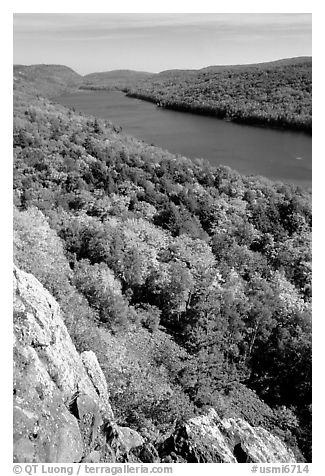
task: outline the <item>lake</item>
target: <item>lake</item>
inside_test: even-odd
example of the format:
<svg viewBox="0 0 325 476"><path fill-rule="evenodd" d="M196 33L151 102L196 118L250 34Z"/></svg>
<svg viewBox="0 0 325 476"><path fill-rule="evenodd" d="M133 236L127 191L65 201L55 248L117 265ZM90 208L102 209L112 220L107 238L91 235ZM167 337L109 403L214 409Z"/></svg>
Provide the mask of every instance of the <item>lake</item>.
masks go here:
<svg viewBox="0 0 325 476"><path fill-rule="evenodd" d="M79 91L81 92L59 96L56 101L77 111L103 118L108 119L115 124L121 126L125 132L149 143L190 158L206 158L213 166L226 165L243 174L262 175L273 180L279 180L284 182L293 183L306 187L311 187L312 175L312 140L311 136L301 132L270 129L248 125L238 124L214 118L158 108L155 104L128 97L119 91Z"/></svg>

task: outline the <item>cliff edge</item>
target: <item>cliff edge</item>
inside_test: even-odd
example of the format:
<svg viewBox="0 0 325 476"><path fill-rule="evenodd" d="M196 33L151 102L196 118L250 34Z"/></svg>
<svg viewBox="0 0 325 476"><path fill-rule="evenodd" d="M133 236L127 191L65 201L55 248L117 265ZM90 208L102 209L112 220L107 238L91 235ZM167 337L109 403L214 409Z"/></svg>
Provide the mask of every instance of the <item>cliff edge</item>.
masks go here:
<svg viewBox="0 0 325 476"><path fill-rule="evenodd" d="M281 441L263 428L253 427L241 419L221 419L213 409L206 415L199 416L179 425L172 434L154 446L133 429L117 425L110 404L106 381L95 354L90 350L79 355L68 332L58 303L35 277L14 267L14 392L14 461L27 463L114 462L221 462L225 463L252 462L296 462L293 453Z"/></svg>

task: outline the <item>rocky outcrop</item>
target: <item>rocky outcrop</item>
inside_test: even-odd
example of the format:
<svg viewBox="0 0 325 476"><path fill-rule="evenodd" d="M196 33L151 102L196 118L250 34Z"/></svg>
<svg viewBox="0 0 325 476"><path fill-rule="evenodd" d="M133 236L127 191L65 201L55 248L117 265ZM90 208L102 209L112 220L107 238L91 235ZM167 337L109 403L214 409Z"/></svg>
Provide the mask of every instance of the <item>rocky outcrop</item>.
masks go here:
<svg viewBox="0 0 325 476"><path fill-rule="evenodd" d="M261 427L253 427L243 420L230 418L221 420L215 410L211 409L208 414L196 417L177 427L174 433L164 442L160 445L159 452L163 462L211 463L215 462L226 463L251 463L255 462L264 463L295 463L293 452L287 448L278 437L276 437Z"/></svg>
<svg viewBox="0 0 325 476"><path fill-rule="evenodd" d="M81 359L87 374L89 377L93 385L98 396L100 406L101 410L111 422L114 420L114 417L109 401L108 391L106 379L100 366L97 359L96 355L91 351L85 351L81 353Z"/></svg>
<svg viewBox="0 0 325 476"><path fill-rule="evenodd" d="M152 463L163 462L232 463L243 462L284 463L295 462L294 456L279 439L260 427L254 427L241 419L221 419L213 409L206 415L199 416L177 426L176 430L163 442L155 447L134 430L116 425L110 402L105 377L94 353L89 351L78 354L64 323L58 303L40 283L31 275L14 268L14 436L14 461L22 463L117 462L139 462Z"/></svg>
<svg viewBox="0 0 325 476"><path fill-rule="evenodd" d="M142 446L144 442L141 436L133 430L116 425L110 404L106 381L94 352L84 352L80 357L72 342L63 320L59 306L55 300L36 278L31 275L14 268L14 433L14 462L78 462L82 460L111 461L128 460L129 454L134 448Z"/></svg>

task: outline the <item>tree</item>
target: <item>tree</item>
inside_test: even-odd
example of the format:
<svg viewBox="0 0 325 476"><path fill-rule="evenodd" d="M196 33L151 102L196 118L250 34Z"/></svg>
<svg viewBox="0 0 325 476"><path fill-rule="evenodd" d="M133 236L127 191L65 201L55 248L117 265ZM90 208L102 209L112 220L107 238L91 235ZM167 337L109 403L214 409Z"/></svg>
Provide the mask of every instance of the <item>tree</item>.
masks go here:
<svg viewBox="0 0 325 476"><path fill-rule="evenodd" d="M25 211L21 212L14 208L14 258L17 265L26 271L31 273L56 297L62 297L67 291L71 275L71 271L64 253L63 243L54 230L51 229L47 220L43 214L37 209L32 207Z"/></svg>
<svg viewBox="0 0 325 476"><path fill-rule="evenodd" d="M74 283L79 291L81 291L87 299L92 308L98 311L100 321L113 330L116 330L127 327L129 314L128 303L122 294L121 288L121 284L115 277L113 272L104 263L91 265L88 260L81 260L76 264L74 276Z"/></svg>

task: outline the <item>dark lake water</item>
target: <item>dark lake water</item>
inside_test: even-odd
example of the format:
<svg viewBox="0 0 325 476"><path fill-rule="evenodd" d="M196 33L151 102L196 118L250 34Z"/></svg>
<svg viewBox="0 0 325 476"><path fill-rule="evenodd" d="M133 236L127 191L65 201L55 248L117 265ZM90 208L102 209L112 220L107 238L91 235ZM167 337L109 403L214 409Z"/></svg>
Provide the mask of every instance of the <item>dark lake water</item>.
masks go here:
<svg viewBox="0 0 325 476"><path fill-rule="evenodd" d="M270 129L227 122L219 119L157 108L154 104L136 99L129 98L119 91L82 91L77 93L62 96L56 100L66 106L73 107L78 111L111 120L115 124L122 126L124 132L128 133L149 143L179 154L192 158L207 158L212 165L226 165L243 174L251 174L262 175L274 180L298 184L307 187L311 187L312 173L312 137L303 133Z"/></svg>

